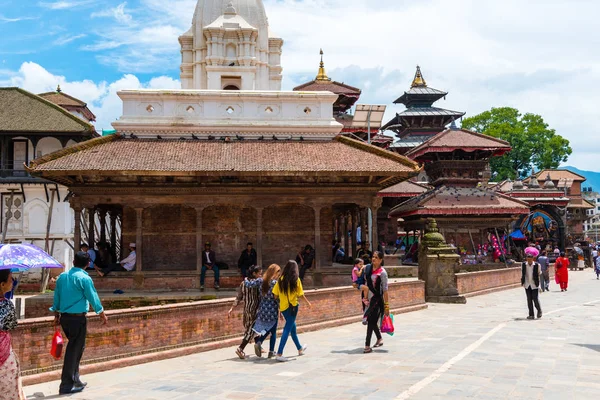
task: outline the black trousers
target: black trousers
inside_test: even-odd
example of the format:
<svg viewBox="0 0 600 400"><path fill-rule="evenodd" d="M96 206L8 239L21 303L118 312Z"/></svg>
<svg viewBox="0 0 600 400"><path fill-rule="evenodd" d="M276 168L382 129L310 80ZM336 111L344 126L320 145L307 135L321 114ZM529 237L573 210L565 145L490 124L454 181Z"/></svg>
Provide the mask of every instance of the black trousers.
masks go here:
<svg viewBox="0 0 600 400"><path fill-rule="evenodd" d="M114 271L121 272L125 272L127 271L120 263L116 263L114 264L110 264L104 268L101 269L104 274L107 275L111 272Z"/></svg>
<svg viewBox="0 0 600 400"><path fill-rule="evenodd" d="M64 356L64 361L61 378L60 391L70 391L74 385L80 382L79 371L79 366L85 347L87 328L87 319L85 315L77 316L66 314L62 314L60 320L60 324L68 340L68 342Z"/></svg>
<svg viewBox="0 0 600 400"><path fill-rule="evenodd" d="M300 280L303 281L306 271L310 269L312 265L310 266L306 266L302 265L301 267L300 265L299 276Z"/></svg>
<svg viewBox="0 0 600 400"><path fill-rule="evenodd" d="M542 310L539 301L539 289L532 289L530 287L526 288L527 301L529 312L529 316L534 316L534 303L535 305L536 310L537 308L538 313L542 313Z"/></svg>
<svg viewBox="0 0 600 400"><path fill-rule="evenodd" d="M378 324L380 319L380 313L376 312L371 312L367 318L367 332L365 346L370 347L371 345L372 335L374 332L378 341L382 338Z"/></svg>

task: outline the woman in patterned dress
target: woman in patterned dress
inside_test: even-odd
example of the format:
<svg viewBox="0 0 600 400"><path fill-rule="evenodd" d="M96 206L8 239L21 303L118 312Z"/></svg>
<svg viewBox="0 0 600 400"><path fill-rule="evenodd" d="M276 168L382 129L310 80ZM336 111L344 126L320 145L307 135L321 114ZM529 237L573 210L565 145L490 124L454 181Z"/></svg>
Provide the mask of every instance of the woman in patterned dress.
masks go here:
<svg viewBox="0 0 600 400"><path fill-rule="evenodd" d="M254 287L246 286L243 281L239 289L238 294L229 312L230 317L234 309L240 302L244 301L243 324L245 329L243 339L240 346L236 350L236 355L241 359L245 359L246 357L244 350L246 346L255 335L252 329L256 320L256 315L260 300L259 287ZM250 281L254 281L260 277L262 270L260 266L253 266L248 269L248 274Z"/></svg>
<svg viewBox="0 0 600 400"><path fill-rule="evenodd" d="M17 327L17 317L15 309L11 301L4 298L4 295L12 290L13 281L10 270L0 270L0 363L0 400L26 400L22 389L19 364L16 356L13 351L11 344L11 337L8 331L13 330Z"/></svg>
<svg viewBox="0 0 600 400"><path fill-rule="evenodd" d="M276 264L272 264L264 274L262 278L259 278L254 281L245 281L245 285L249 287L260 287L260 304L257 313L256 321L252 330L258 335L255 339L255 353L258 357L262 357L262 344L270 334L268 359L274 356L276 341L276 336L279 313L279 303L273 294L272 290L281 274L281 267Z"/></svg>

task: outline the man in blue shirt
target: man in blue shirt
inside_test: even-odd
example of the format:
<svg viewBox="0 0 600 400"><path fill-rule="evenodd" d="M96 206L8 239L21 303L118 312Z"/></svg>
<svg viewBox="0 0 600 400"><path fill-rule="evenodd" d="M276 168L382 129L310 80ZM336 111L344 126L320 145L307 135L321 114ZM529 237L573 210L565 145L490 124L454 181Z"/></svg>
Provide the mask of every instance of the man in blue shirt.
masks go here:
<svg viewBox="0 0 600 400"><path fill-rule="evenodd" d="M91 262L88 253L79 251L75 256L73 262L73 268L67 272L62 273L57 280L54 295L54 302L50 310L55 313L55 326L61 326L68 340L68 344L66 348L59 392L61 395L81 392L87 384L79 379L79 364L84 350L87 330L87 320L86 315L89 310L90 304L101 319L102 323L106 325L108 321L92 280L85 270Z"/></svg>

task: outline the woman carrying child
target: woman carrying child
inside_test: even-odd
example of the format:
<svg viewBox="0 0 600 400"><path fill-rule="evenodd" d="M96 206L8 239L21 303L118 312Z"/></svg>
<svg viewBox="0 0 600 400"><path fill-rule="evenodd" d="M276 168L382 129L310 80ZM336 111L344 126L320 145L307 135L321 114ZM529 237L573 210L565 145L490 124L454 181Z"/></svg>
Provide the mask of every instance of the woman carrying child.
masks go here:
<svg viewBox="0 0 600 400"><path fill-rule="evenodd" d="M231 315L235 307L242 301L244 302L243 324L245 329L243 339L240 346L236 350L236 355L241 359L245 359L246 356L244 350L246 346L255 335L252 329L256 320L257 311L260 301L259 286L253 287L249 287L243 282L240 286L238 294L228 314ZM260 277L261 271L261 266L251 266L248 271L248 275L251 281L255 281Z"/></svg>

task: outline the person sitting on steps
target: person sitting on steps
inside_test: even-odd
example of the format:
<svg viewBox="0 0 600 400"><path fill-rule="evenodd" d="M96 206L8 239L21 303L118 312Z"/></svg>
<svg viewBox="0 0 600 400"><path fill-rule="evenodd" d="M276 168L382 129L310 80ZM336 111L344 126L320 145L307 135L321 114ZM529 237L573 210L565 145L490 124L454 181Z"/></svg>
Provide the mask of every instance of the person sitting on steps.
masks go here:
<svg viewBox="0 0 600 400"><path fill-rule="evenodd" d="M201 283L200 291L204 291L204 284L207 270L212 270L214 273L214 286L215 290L219 290L219 278L220 274L219 272L219 268L216 264L216 256L215 252L211 250L211 243L206 241L205 245L205 249L202 254Z"/></svg>

